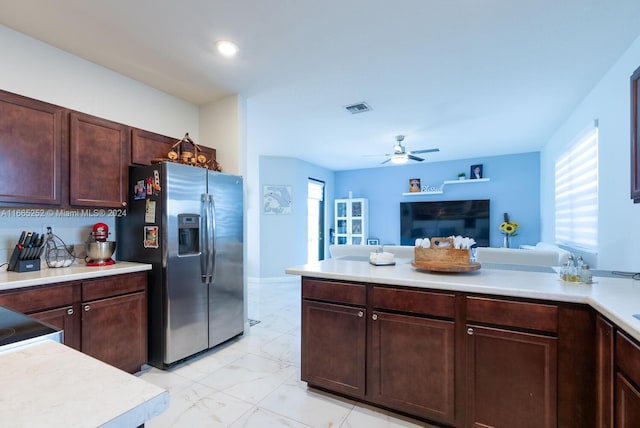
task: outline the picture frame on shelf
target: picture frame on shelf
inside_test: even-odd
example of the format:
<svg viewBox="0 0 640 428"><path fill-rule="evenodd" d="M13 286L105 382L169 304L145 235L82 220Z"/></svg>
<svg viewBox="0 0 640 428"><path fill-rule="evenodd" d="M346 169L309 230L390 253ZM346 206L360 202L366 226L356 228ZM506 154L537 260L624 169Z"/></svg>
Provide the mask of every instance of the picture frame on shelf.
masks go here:
<svg viewBox="0 0 640 428"><path fill-rule="evenodd" d="M483 164L476 164L470 166L470 173L469 178L472 179L482 179L483 177Z"/></svg>
<svg viewBox="0 0 640 428"><path fill-rule="evenodd" d="M374 238L371 238L367 239L367 245L375 245L373 246L379 245L379 239Z"/></svg>
<svg viewBox="0 0 640 428"><path fill-rule="evenodd" d="M414 192L420 192L421 190L421 180L418 178L411 178L409 181L409 192L413 193Z"/></svg>

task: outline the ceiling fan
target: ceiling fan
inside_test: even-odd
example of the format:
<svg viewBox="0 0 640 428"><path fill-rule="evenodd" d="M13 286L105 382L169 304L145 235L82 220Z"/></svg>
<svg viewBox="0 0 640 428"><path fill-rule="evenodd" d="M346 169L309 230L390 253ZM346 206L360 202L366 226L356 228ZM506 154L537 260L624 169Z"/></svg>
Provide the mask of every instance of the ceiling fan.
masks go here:
<svg viewBox="0 0 640 428"><path fill-rule="evenodd" d="M397 135L396 138L397 143L393 146L394 152L392 153L384 154L390 158L382 162L382 164L389 162L396 164L402 164L407 162L411 160L422 162L424 159L414 155L417 154L434 152L438 152L440 150L438 148L432 149L426 149L411 151L407 151L405 146L402 143L404 139L404 135Z"/></svg>

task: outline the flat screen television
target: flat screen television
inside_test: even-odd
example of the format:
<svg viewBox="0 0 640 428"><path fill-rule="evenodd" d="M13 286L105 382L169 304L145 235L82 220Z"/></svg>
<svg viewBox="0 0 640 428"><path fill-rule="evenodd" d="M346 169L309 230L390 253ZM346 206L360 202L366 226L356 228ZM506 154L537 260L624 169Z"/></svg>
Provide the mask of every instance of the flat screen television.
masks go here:
<svg viewBox="0 0 640 428"><path fill-rule="evenodd" d="M473 238L479 246L489 246L490 230L489 224L490 216L490 200L462 200L458 201L408 202L400 202L401 240L401 245L414 245L417 238L445 237L459 235Z"/></svg>

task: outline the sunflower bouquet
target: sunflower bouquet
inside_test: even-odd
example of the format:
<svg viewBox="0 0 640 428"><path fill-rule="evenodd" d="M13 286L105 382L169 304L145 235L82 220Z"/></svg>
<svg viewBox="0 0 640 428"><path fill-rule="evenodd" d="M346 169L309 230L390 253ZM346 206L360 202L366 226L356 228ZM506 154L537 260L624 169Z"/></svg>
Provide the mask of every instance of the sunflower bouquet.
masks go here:
<svg viewBox="0 0 640 428"><path fill-rule="evenodd" d="M502 232L505 236L505 247L509 248L510 244L510 238L513 236L517 236L516 230L519 229L519 224L514 221L510 221L508 213L504 213L504 220L499 227Z"/></svg>

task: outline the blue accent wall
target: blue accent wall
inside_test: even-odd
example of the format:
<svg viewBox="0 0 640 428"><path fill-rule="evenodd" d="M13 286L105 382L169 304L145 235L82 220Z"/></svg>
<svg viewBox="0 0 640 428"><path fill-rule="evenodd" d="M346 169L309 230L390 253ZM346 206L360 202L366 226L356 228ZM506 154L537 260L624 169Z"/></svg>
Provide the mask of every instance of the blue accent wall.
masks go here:
<svg viewBox="0 0 640 428"><path fill-rule="evenodd" d="M342 171L335 172L335 198L347 198L351 191L353 197L363 197L369 199L370 220L369 237L379 239L381 244L400 245L400 202L481 199L490 199L490 240L492 248L503 246L503 237L499 229L504 213L508 212L511 220L519 223L518 235L512 238L512 248L523 244L534 245L541 240L540 209L540 152L529 153L430 163L411 163L406 165ZM487 182L469 182L465 184L447 184L443 186L444 193L435 195L403 196L403 193L409 192L409 179L420 178L422 186L440 187L445 180L457 180L458 172L465 172L469 178L470 165L483 164L483 177L491 179Z"/></svg>

